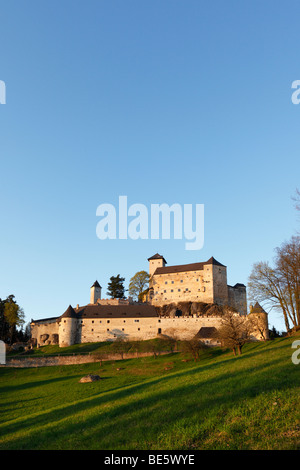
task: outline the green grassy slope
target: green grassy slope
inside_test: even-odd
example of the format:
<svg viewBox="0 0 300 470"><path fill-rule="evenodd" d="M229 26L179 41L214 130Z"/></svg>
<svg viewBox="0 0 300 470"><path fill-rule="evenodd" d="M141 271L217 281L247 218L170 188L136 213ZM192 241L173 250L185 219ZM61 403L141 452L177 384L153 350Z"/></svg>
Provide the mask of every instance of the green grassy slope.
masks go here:
<svg viewBox="0 0 300 470"><path fill-rule="evenodd" d="M300 449L300 411L299 402L300 380L300 366L292 363L291 356L294 351L290 346L297 337L244 346L243 356L235 357L230 353L217 350L205 352L200 362L183 362L181 354L103 363L102 367L96 364L28 369L0 368L0 449L102 449L107 450L130 449L186 450L209 449ZM80 378L88 373L99 374L103 379L97 382L84 384L78 383Z"/></svg>

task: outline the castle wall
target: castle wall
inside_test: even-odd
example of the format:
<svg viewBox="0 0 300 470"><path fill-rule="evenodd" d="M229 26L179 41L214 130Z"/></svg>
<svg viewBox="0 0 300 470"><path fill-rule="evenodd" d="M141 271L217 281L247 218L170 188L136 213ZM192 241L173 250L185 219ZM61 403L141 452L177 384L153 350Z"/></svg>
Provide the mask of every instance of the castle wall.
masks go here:
<svg viewBox="0 0 300 470"><path fill-rule="evenodd" d="M248 314L247 313L247 302L246 287L242 285L237 285L236 287L228 286L228 305L232 306L234 308L240 313L244 315Z"/></svg>
<svg viewBox="0 0 300 470"><path fill-rule="evenodd" d="M103 319L86 319L77 321L76 333L74 337L74 342L78 343L114 341L118 338L130 340L147 340L155 338L160 334L175 337L181 340L189 339L198 333L201 327L212 326L217 328L220 323L220 318L208 317L198 317L195 315L190 317L168 318L170 317L152 318L128 318L124 320L119 318ZM62 337L62 344L66 345L67 341Z"/></svg>
<svg viewBox="0 0 300 470"><path fill-rule="evenodd" d="M227 275L227 270L225 266L212 265L213 292L213 302L219 304L224 305L228 305L228 298ZM205 269L208 267L206 266L203 268Z"/></svg>
<svg viewBox="0 0 300 470"><path fill-rule="evenodd" d="M209 303L213 303L213 298L214 294L213 289L213 280L212 265L207 265L204 270L170 273L154 275L151 286L153 287L154 295L151 304L159 306L168 303L186 301L195 301Z"/></svg>
<svg viewBox="0 0 300 470"><path fill-rule="evenodd" d="M96 303L100 305L126 305L133 304L133 302L132 297L129 297L125 299L116 298L98 299Z"/></svg>
<svg viewBox="0 0 300 470"><path fill-rule="evenodd" d="M82 320L78 320L75 341L77 343L113 341L120 337L132 340L143 340L155 338L157 334L157 318L149 317L144 318L128 318L124 319L120 318L104 318L100 319L92 318L86 318Z"/></svg>
<svg viewBox="0 0 300 470"><path fill-rule="evenodd" d="M164 317L158 319L158 324L161 329L161 334L169 336L178 338L180 340L185 340L192 339L199 331L203 327L214 327L218 329L221 320L220 317L197 317L195 314L194 316L174 318Z"/></svg>
<svg viewBox="0 0 300 470"><path fill-rule="evenodd" d="M86 318L82 320L71 318L62 318L59 324L56 322L47 322L32 325L32 337L37 339L38 345L50 344L52 335L59 335L59 345L63 347L78 343L113 341L119 338L130 340L147 340L155 338L160 335L175 337L180 340L192 339L199 331L203 327L213 327L219 329L221 322L221 317L189 315L191 316L173 317L169 317L119 318ZM254 323L253 335L253 339L261 340L268 339L268 321L266 316L251 314L248 319L252 321L257 318L260 323ZM42 343L40 339L41 335L49 335L48 341ZM217 344L217 341L208 341L212 344Z"/></svg>
<svg viewBox="0 0 300 470"><path fill-rule="evenodd" d="M164 263L163 259L154 259L149 261L149 276L151 277L154 273L156 269L160 267L164 267Z"/></svg>
<svg viewBox="0 0 300 470"><path fill-rule="evenodd" d="M57 344L58 340L59 326L57 319L50 319L42 322L35 322L31 323L31 338L35 340L37 345L40 346L50 344Z"/></svg>

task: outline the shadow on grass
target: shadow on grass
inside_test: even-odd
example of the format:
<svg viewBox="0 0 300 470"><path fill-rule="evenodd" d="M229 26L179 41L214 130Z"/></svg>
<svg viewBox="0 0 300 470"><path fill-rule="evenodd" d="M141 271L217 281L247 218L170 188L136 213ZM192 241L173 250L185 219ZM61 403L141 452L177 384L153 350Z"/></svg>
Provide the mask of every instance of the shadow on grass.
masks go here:
<svg viewBox="0 0 300 470"><path fill-rule="evenodd" d="M83 427L86 436L86 448L91 448L91 439L95 448L101 448L102 443L109 447L109 442L116 442L114 436L118 435L119 443L123 439L127 446L133 439L144 440L143 424L146 428L152 423L150 432L152 437L165 426L182 418L189 419L197 412L200 419L204 419L207 413L219 406L232 406L242 399L256 397L259 393L288 388L291 382L299 386L300 380L294 365L293 373L289 372L288 380L282 380L279 384L274 378L286 365L286 358L264 362L253 369L250 358L260 354L259 350L250 352L238 358L229 357L212 364L204 364L196 363L188 370L173 372L166 376L147 379L142 383L118 387L103 391L99 390L93 395L71 404L64 405L38 413L30 417L17 419L2 426L2 431L7 435L11 433L11 441L3 446L9 448L64 448L60 445L72 448L70 442L78 440L78 428ZM135 436L128 436L125 428L131 429L134 422ZM22 437L14 434L18 432L28 432L28 436ZM236 371L226 367L223 373L223 366L235 366ZM96 435L91 434L95 427ZM153 417L150 410L155 410Z"/></svg>

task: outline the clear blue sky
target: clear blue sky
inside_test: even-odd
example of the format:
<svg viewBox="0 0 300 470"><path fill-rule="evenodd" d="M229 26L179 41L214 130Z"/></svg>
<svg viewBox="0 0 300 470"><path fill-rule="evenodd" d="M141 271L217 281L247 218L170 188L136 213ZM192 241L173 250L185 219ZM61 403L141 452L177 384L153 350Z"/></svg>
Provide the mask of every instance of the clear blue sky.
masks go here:
<svg viewBox="0 0 300 470"><path fill-rule="evenodd" d="M103 288L104 298L110 276L120 274L128 281L135 272L148 267L147 258L157 252L163 254L169 265L203 261L213 256L228 267L228 284L247 283L253 263L262 260L272 261L275 247L291 237L300 226L291 198L299 185L300 162L299 151L300 106L291 103L291 83L300 78L299 59L299 1L266 1L134 0L28 0L0 1L1 18L0 39L0 79L6 83L6 105L0 105L0 146L1 168L0 203L1 219L0 242L0 298L14 293L28 320L61 315L69 305L89 303L89 288L97 278ZM127 195L129 204L142 203L149 207L153 203L205 204L205 244L201 251L186 251L183 240L99 240L96 236L96 207L103 203L117 204L119 195ZM285 328L278 314L271 314L269 323L281 329Z"/></svg>

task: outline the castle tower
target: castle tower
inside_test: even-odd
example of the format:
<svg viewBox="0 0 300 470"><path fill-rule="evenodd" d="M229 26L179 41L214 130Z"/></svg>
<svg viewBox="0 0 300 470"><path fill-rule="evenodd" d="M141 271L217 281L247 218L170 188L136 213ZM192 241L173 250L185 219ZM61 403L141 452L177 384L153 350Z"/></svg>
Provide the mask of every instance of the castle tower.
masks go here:
<svg viewBox="0 0 300 470"><path fill-rule="evenodd" d="M59 325L59 346L64 347L69 346L75 343L76 338L77 322L77 317L75 312L71 305L70 305L63 315L61 317Z"/></svg>
<svg viewBox="0 0 300 470"><path fill-rule="evenodd" d="M149 265L149 273L150 277L154 274L155 270L159 267L165 267L165 266L167 263L163 256L162 256L157 253L156 254L149 258L148 257Z"/></svg>
<svg viewBox="0 0 300 470"><path fill-rule="evenodd" d="M254 306L250 305L250 312L248 316L248 318L252 320L252 323L254 327L254 336L259 340L265 340L269 339L268 315L266 312L258 302L254 305Z"/></svg>
<svg viewBox="0 0 300 470"><path fill-rule="evenodd" d="M96 304L98 300L102 299L101 298L101 291L102 287L100 285L97 280L96 280L94 284L91 286L90 299L90 304Z"/></svg>

